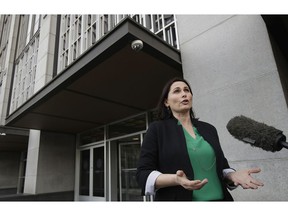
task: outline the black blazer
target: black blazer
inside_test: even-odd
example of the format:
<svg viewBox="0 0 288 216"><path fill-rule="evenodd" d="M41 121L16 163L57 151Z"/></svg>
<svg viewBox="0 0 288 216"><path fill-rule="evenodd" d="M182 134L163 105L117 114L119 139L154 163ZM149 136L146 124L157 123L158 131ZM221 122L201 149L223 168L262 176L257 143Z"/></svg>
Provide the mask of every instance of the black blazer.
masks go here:
<svg viewBox="0 0 288 216"><path fill-rule="evenodd" d="M189 179L194 179L193 168L190 161L186 145L186 142L182 126L177 124L178 120L174 117L167 120L156 121L150 124L142 144L140 158L138 164L136 177L142 191L142 195L144 195L146 182L149 175L152 171L157 170L162 173L169 174L175 174L179 170L183 170ZM227 160L224 155L220 145L216 128L210 124L200 121L196 119L192 119L193 126L196 127L199 133L213 148L216 156L216 161L217 173L222 185L224 196L224 200L228 201L232 201L233 199L227 189L226 184L224 181L222 171L226 168L230 168ZM171 187L167 187L157 190L155 200L164 201L191 201L193 190L191 191L185 189L181 186L175 186Z"/></svg>

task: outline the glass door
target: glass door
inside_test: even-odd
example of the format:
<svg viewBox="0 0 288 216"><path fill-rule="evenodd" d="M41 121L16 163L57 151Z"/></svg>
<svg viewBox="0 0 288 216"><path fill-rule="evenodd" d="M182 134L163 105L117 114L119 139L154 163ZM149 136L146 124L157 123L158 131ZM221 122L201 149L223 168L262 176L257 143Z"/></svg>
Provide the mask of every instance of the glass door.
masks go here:
<svg viewBox="0 0 288 216"><path fill-rule="evenodd" d="M104 146L96 148L93 149L93 197L103 198L104 200L105 196L105 171L104 150Z"/></svg>
<svg viewBox="0 0 288 216"><path fill-rule="evenodd" d="M99 146L94 146L84 150L80 150L80 168L79 191L79 200L88 200L86 201L92 200L105 201L105 153L104 144Z"/></svg>
<svg viewBox="0 0 288 216"><path fill-rule="evenodd" d="M89 196L90 186L90 149L85 149L87 150L82 150L80 153L80 176L79 191L79 195L82 196Z"/></svg>
<svg viewBox="0 0 288 216"><path fill-rule="evenodd" d="M141 194L140 188L136 180L136 176L137 164L139 158L140 152L140 141L134 141L127 142L123 141L125 142L119 142L119 173L120 197L120 201L143 201L143 197L139 194Z"/></svg>

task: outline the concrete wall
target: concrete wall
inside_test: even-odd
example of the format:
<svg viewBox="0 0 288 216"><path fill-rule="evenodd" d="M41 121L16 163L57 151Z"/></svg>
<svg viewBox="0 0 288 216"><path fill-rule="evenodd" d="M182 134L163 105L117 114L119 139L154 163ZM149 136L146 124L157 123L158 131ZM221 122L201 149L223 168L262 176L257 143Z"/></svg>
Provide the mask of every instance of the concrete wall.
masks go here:
<svg viewBox="0 0 288 216"><path fill-rule="evenodd" d="M32 194L49 193L53 192L72 191L74 190L75 173L75 135L63 134L52 133L46 132L42 132L31 130L30 140L28 150L26 173L24 193ZM36 137L38 132L38 138Z"/></svg>
<svg viewBox="0 0 288 216"><path fill-rule="evenodd" d="M19 171L20 156L20 152L16 152L10 151L12 152L0 152L0 193L1 195L1 190L6 189L4 190L13 188L15 189L17 188Z"/></svg>
<svg viewBox="0 0 288 216"><path fill-rule="evenodd" d="M58 134L46 132L41 132L41 144L38 163L38 168L37 193L55 192L68 191L74 190L75 172L75 148L76 150L75 141L75 136L67 134Z"/></svg>
<svg viewBox="0 0 288 216"><path fill-rule="evenodd" d="M265 186L258 190L245 190L238 188L231 193L236 201L288 200L288 190L285 179L288 180L288 152L285 148L276 153L267 152L258 148L254 148L235 139L228 133L226 126L229 120L233 117L241 114L256 120L273 126L288 133L288 117L287 106L266 27L262 17L257 15L177 15L177 21L184 76L190 82L193 92L193 107L198 117L215 125L218 131L223 150L232 167L239 169L247 168L256 166L262 169L261 173L256 176L263 181Z"/></svg>

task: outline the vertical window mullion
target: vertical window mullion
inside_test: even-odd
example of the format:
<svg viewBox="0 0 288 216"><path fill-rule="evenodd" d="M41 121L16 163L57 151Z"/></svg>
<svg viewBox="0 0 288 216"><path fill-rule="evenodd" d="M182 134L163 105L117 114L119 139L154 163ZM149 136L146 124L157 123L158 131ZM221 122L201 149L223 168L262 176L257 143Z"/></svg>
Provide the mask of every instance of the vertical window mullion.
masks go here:
<svg viewBox="0 0 288 216"><path fill-rule="evenodd" d="M90 168L89 185L89 196L92 197L93 197L93 164L94 160L93 153L93 148L91 148L90 151L90 164L89 168Z"/></svg>

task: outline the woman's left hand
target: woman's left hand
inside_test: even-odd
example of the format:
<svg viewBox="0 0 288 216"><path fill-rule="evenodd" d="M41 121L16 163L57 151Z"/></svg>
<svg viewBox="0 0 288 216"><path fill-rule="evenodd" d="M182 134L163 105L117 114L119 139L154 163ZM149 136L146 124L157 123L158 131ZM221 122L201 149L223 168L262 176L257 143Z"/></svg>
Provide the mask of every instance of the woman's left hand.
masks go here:
<svg viewBox="0 0 288 216"><path fill-rule="evenodd" d="M265 186L264 185L261 181L255 179L250 175L253 173L258 173L262 170L259 168L253 168L249 169L246 169L233 172L232 172L227 175L227 179L235 183L233 184L236 186L240 185L243 189L256 189L261 186Z"/></svg>

